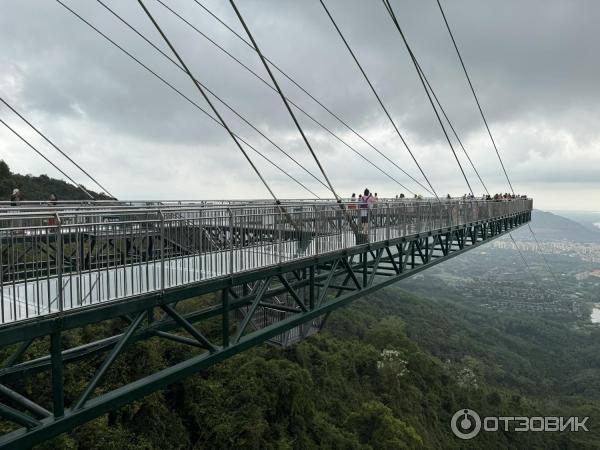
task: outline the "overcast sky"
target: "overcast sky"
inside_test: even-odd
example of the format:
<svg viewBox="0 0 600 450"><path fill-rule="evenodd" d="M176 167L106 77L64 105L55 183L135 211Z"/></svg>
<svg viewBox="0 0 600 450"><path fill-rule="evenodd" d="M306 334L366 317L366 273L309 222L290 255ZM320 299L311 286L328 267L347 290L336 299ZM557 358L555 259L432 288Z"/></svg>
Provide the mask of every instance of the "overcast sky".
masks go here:
<svg viewBox="0 0 600 450"><path fill-rule="evenodd" d="M3 0L0 21L0 94L118 197L124 199L265 198L269 195L225 130L132 61L63 8L56 0ZM516 192L534 195L538 209L599 210L600 128L598 33L600 3L592 1L448 0L442 2ZM422 183L426 184L332 26L318 0L238 0L238 5L264 54L383 153ZM467 187L400 38L380 0L326 0L327 4L438 194L465 194ZM391 0L413 50L490 192L508 191L508 185L477 110L435 1ZM280 100L273 91L154 0L144 0L197 78L319 178L319 171ZM343 197L368 187L383 197L409 191L385 176L306 116L294 110L334 186ZM171 83L201 107L209 109L189 78L108 12L95 0L62 0ZM275 72L287 97L412 192L427 192L368 146L281 75ZM262 77L268 77L255 53L192 0L162 0ZM229 125L241 137L320 196L327 196L326 189L218 102L213 101ZM14 172L63 177L7 130L0 127L0 155ZM249 149L249 155L281 198L311 198L310 194ZM0 105L0 115L78 181L93 189L94 185L39 138L5 107ZM136 1L103 1L166 52L166 47ZM227 1L198 0L238 32L244 32ZM476 195L485 192L461 150L455 146Z"/></svg>

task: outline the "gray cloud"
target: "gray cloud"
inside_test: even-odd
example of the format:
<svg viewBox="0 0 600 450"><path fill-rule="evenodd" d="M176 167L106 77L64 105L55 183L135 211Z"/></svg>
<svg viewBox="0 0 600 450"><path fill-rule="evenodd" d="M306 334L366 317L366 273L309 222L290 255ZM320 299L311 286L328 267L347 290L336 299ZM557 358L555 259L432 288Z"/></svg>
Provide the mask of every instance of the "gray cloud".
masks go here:
<svg viewBox="0 0 600 450"><path fill-rule="evenodd" d="M214 197L263 197L267 195L226 132L66 12L56 1L6 0L0 18L0 92L121 197L199 198ZM578 207L600 209L597 198L600 142L597 125L600 114L597 84L600 62L596 56L596 22L600 5L590 0L574 4L565 0L484 2L457 0L443 4L517 190L535 194L541 207L567 209L575 204L558 190L579 196ZM250 0L238 4L264 53L418 179L418 170L392 129L318 2ZM400 39L380 2L330 0L326 2L439 193L462 193L467 190ZM410 43L491 191L507 191L500 167L486 135L435 2L396 1L392 2ZM277 96L153 0L146 1L197 77L317 175L317 169ZM297 114L331 178L344 196L368 186L386 196L403 191L301 114ZM64 1L208 110L188 78L114 18L94 0ZM170 6L266 79L266 74L255 54L190 0L164 0ZM363 154L415 191L417 185L380 157L281 76L277 75L286 94ZM321 195L327 195L324 189L216 101L215 103L233 129L253 145ZM56 174L3 129L0 133L0 156L19 172ZM135 2L105 1L167 52L167 48ZM256 162L282 197L303 197L309 195L255 154ZM244 34L227 2L201 0L239 33ZM483 192L464 155L458 154L477 193ZM26 128L3 107L0 115L25 133ZM86 182L73 168L67 168L68 173ZM27 133L50 156L52 151Z"/></svg>

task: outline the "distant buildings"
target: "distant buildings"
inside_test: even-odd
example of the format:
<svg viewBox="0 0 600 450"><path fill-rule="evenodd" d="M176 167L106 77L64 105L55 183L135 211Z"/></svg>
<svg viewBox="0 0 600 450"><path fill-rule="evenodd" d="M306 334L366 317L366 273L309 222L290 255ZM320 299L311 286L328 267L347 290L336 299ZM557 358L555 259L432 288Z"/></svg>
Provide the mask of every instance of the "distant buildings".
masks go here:
<svg viewBox="0 0 600 450"><path fill-rule="evenodd" d="M577 257L584 261L595 263L600 263L600 244L587 244L564 241L550 241L540 242L539 249L536 243L531 241L518 241L517 245L520 250L524 252L537 252L541 251L544 254L549 254L566 256L571 257ZM490 243L493 248L512 250L516 250L515 244L511 241L501 240L497 240Z"/></svg>

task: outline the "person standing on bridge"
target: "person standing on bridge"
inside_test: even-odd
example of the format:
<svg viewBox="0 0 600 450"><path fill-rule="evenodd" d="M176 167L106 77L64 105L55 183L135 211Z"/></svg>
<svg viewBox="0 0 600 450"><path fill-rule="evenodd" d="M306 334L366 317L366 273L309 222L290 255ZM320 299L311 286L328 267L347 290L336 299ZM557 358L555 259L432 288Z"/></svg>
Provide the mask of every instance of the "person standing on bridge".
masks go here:
<svg viewBox="0 0 600 450"><path fill-rule="evenodd" d="M18 188L14 188L12 192L10 199L11 203L11 206L19 206L20 203L22 199L22 196L20 191Z"/></svg>
<svg viewBox="0 0 600 450"><path fill-rule="evenodd" d="M376 211L373 212L373 213L375 220L375 226L381 226L380 219L380 218ZM379 200L378 195L379 194L375 193L373 199L374 197L373 209L377 209L378 207Z"/></svg>
<svg viewBox="0 0 600 450"><path fill-rule="evenodd" d="M49 196L48 201L48 205L50 208L50 212L54 214L48 218L48 225L52 226L56 226L57 225L57 221L55 216L56 212L56 210L52 208L56 207L57 203L57 198L55 194L51 193Z"/></svg>
<svg viewBox="0 0 600 450"><path fill-rule="evenodd" d="M361 222L363 226L363 234L368 234L369 217L369 213L370 213L369 209L372 209L375 202L374 198L367 187L364 191L364 195L362 196L362 200L360 204L360 209Z"/></svg>
<svg viewBox="0 0 600 450"><path fill-rule="evenodd" d="M355 193L352 193L348 207L348 209L355 209L357 208L356 201L357 203L356 195Z"/></svg>
<svg viewBox="0 0 600 450"><path fill-rule="evenodd" d="M22 201L22 196L20 191L18 188L14 188L12 192L10 199L10 205L13 207L17 207L19 206L21 201ZM21 223L22 222L18 219L12 219L10 222L10 226L14 228L19 227L20 227ZM16 233L16 230L11 232Z"/></svg>

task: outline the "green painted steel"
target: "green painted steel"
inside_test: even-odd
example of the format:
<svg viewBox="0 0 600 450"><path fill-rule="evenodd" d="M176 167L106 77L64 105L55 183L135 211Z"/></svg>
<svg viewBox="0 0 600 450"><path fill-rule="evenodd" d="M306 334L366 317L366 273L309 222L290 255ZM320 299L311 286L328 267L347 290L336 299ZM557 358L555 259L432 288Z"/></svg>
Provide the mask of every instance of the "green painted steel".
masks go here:
<svg viewBox="0 0 600 450"><path fill-rule="evenodd" d="M189 286L174 288L93 308L68 311L52 317L44 317L0 328L0 342L4 344L26 342L51 334L51 354L33 361L14 362L0 370L0 382L50 369L54 404L53 416L38 420L18 411L18 415L0 405L0 414L25 427L0 438L0 448L27 448L124 405L266 341L288 345L317 331L324 323L324 316L358 298L372 293L407 277L473 249L530 221L531 212L523 212L512 216L440 229L375 243L365 243L355 247L207 281ZM105 372L127 343L157 336L209 350L114 390L92 397ZM106 359L77 402L64 410L64 383L62 372L64 364L75 364L79 359L109 351ZM61 352L61 332L99 321L129 315L137 318L125 320L128 327L123 333ZM217 293L218 300L215 304L184 314L176 310L176 302L205 293ZM217 344L199 333L192 324L221 316L222 331ZM166 316L158 319L147 313L155 308L166 310ZM186 330L194 339L168 333L178 329ZM230 330L236 322L235 339L230 339ZM263 322L257 322L257 310L263 311ZM288 303L278 304L276 299L288 298ZM237 322L230 321L235 316Z"/></svg>

